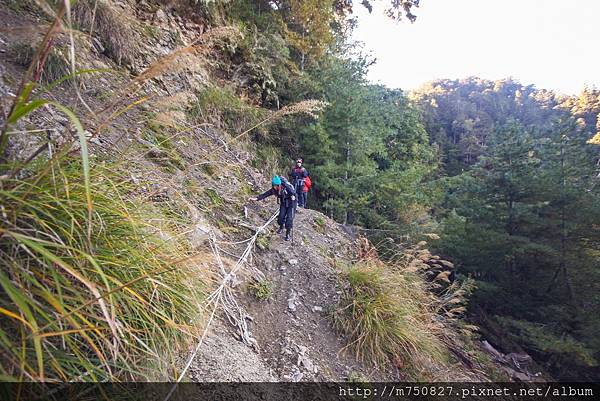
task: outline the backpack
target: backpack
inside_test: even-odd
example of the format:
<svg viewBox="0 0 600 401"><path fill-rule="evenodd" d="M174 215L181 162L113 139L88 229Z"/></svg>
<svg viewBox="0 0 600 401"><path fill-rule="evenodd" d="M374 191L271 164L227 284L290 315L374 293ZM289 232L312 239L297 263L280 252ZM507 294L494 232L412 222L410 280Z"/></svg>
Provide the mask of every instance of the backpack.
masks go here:
<svg viewBox="0 0 600 401"><path fill-rule="evenodd" d="M312 185L312 180L311 182L310 176L307 176L304 180L304 192L308 192Z"/></svg>

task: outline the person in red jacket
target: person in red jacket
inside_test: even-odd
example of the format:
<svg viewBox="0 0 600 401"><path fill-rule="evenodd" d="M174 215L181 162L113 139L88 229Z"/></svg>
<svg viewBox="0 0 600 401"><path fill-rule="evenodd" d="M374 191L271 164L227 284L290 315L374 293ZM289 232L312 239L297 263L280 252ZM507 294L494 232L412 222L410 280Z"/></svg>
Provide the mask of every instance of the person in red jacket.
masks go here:
<svg viewBox="0 0 600 401"><path fill-rule="evenodd" d="M308 192L312 186L312 181L310 177L311 176L307 176L304 181L303 200L305 206L304 206L306 209L307 201L307 196Z"/></svg>

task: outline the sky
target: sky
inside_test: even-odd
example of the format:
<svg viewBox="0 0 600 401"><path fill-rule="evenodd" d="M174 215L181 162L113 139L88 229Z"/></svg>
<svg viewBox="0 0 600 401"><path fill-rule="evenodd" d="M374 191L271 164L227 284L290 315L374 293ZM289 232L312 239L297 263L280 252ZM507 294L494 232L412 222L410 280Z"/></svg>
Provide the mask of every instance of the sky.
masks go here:
<svg viewBox="0 0 600 401"><path fill-rule="evenodd" d="M421 5L412 12L418 16L412 25L407 19L400 22L391 21L382 13L383 7L379 6L371 14L356 1L355 12L358 18L358 26L354 32L354 39L365 43L364 51L377 60L367 75L370 81L405 90L415 89L428 81L443 78L453 79L474 76L489 79L513 78L526 85L534 84L536 88L550 89L565 94L579 94L585 85L600 87L600 0L421 0ZM373 3L387 4L390 0L381 0Z"/></svg>

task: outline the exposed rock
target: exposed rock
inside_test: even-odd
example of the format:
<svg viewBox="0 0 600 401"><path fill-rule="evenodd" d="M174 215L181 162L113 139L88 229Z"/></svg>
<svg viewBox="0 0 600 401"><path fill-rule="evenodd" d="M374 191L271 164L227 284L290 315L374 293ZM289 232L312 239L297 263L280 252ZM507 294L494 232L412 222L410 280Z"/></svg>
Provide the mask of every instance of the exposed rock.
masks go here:
<svg viewBox="0 0 600 401"><path fill-rule="evenodd" d="M297 346L299 353L302 355L304 355L308 352L308 348L305 346L300 345L296 344L296 348Z"/></svg>
<svg viewBox="0 0 600 401"><path fill-rule="evenodd" d="M198 381L264 381L271 382L276 380L267 367L261 360L258 354L249 347L234 338L221 323L216 323L205 339L199 354L194 360L190 368L190 375L193 380Z"/></svg>
<svg viewBox="0 0 600 401"><path fill-rule="evenodd" d="M296 291L292 289L292 290L287 300L288 304L288 308L291 312L295 312L296 310L296 302L298 298L298 295Z"/></svg>
<svg viewBox="0 0 600 401"><path fill-rule="evenodd" d="M154 15L154 21L160 24L166 23L168 19L167 15L166 14L163 10L159 8Z"/></svg>
<svg viewBox="0 0 600 401"><path fill-rule="evenodd" d="M304 374L297 368L299 367L294 366L293 368L293 372L290 374L283 375L283 379L293 382L299 382L304 376Z"/></svg>
<svg viewBox="0 0 600 401"><path fill-rule="evenodd" d="M148 158L153 159L163 159L168 157L168 156L167 152L155 147L151 148L151 150L150 148L146 154Z"/></svg>
<svg viewBox="0 0 600 401"><path fill-rule="evenodd" d="M538 377L538 373L532 375L528 370L527 365L532 362L531 356L525 353L510 353L505 355L492 346L487 340L482 341L483 348L491 355L493 359L502 364L501 368L513 379L520 381L536 381L540 380Z"/></svg>
<svg viewBox="0 0 600 401"><path fill-rule="evenodd" d="M104 46L102 44L100 40L94 37L92 39L92 48L99 54L103 54L106 50Z"/></svg>
<svg viewBox="0 0 600 401"><path fill-rule="evenodd" d="M315 369L315 365L314 364L307 356L303 355L299 355L297 365L300 366L304 367L305 370L311 373L314 373Z"/></svg>
<svg viewBox="0 0 600 401"><path fill-rule="evenodd" d="M199 246L206 241L209 237L211 231L211 227L209 223L205 219L198 217L198 218L194 225L193 230L190 235L190 241L192 245L196 247Z"/></svg>

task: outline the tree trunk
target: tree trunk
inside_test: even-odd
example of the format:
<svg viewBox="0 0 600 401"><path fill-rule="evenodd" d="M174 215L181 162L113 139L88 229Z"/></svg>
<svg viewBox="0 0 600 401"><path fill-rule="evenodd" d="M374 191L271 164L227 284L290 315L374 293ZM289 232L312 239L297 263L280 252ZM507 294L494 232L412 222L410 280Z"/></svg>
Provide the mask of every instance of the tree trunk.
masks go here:
<svg viewBox="0 0 600 401"><path fill-rule="evenodd" d="M302 71L304 71L305 63L305 52L303 48L301 51L300 69ZM303 29L302 34L302 38L304 41L305 34Z"/></svg>
<svg viewBox="0 0 600 401"><path fill-rule="evenodd" d="M349 176L350 154L350 144L348 139L346 142L346 166L345 173L344 186L347 187L348 183ZM347 203L345 206L344 223L342 224L346 225L349 219L349 206Z"/></svg>
<svg viewBox="0 0 600 401"><path fill-rule="evenodd" d="M569 300L573 301L573 294L568 275L566 259L566 243L567 239L566 218L565 204L566 202L566 188L567 184L566 180L565 161L565 146L564 139L561 138L561 260L560 262L563 274L563 278L566 287Z"/></svg>

